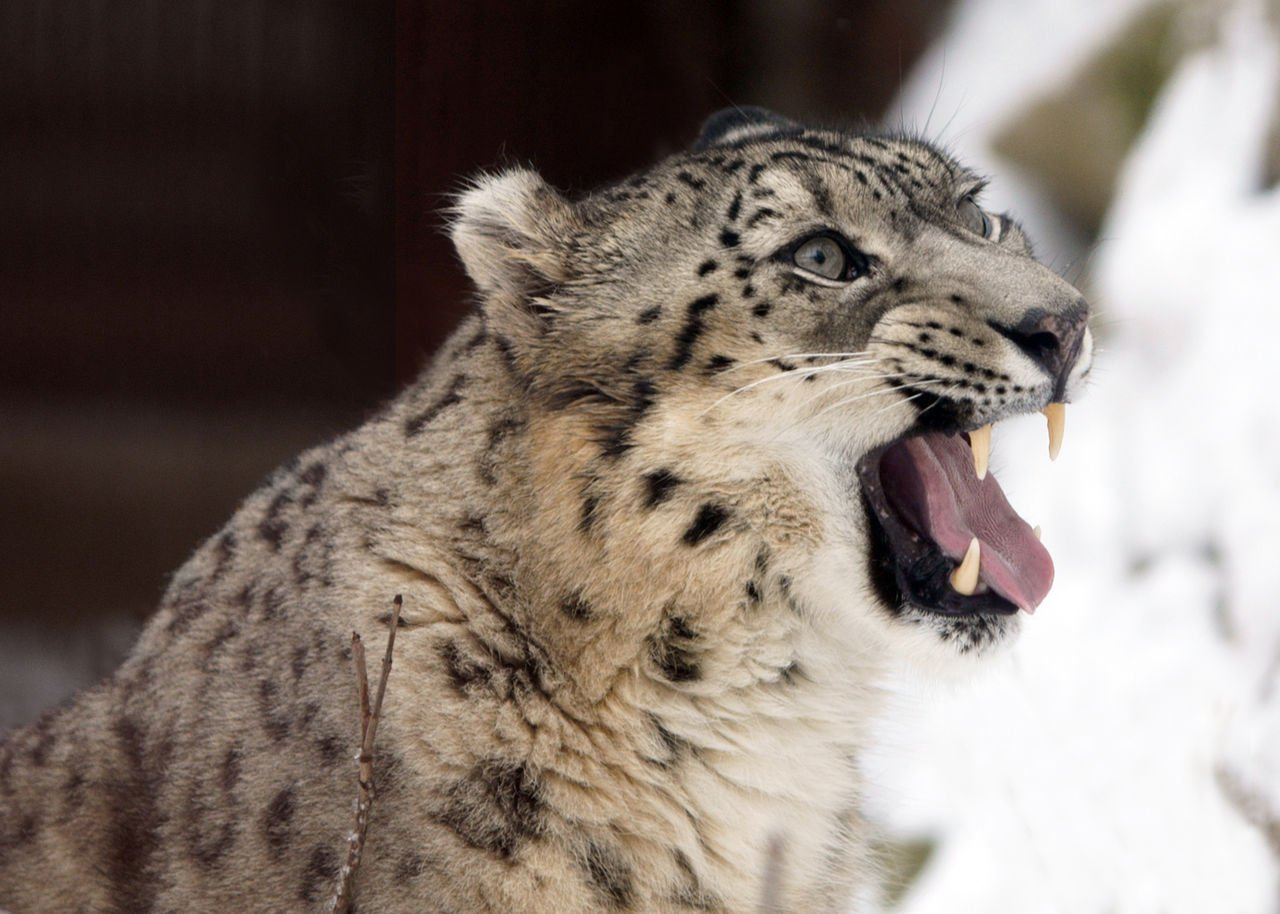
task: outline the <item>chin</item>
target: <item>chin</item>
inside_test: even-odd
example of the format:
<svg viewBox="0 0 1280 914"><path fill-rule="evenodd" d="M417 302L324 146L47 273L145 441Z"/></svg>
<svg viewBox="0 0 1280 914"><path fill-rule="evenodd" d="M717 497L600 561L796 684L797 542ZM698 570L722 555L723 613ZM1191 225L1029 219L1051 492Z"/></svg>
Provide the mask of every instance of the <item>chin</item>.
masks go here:
<svg viewBox="0 0 1280 914"><path fill-rule="evenodd" d="M896 653L909 665L928 672L945 674L962 673L970 669L974 663L984 663L1007 652L1016 642L1021 629L1022 618L1017 614L975 612L963 615L949 616L908 605L890 608L882 604L877 608L890 615L891 639Z"/></svg>

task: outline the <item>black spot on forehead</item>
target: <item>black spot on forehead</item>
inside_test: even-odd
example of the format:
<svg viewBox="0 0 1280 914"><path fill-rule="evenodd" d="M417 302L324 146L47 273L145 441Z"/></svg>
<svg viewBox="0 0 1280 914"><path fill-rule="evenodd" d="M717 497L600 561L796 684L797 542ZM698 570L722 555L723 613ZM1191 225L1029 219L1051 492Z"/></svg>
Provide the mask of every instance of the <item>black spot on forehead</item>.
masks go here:
<svg viewBox="0 0 1280 914"><path fill-rule="evenodd" d="M909 167L924 172L940 171L957 181L975 179L973 175L924 139L902 135L888 136L850 132L804 131L763 134L746 145L771 146L770 161L821 162L847 167L859 165L875 168ZM753 184L768 166L758 165L753 167L749 180Z"/></svg>

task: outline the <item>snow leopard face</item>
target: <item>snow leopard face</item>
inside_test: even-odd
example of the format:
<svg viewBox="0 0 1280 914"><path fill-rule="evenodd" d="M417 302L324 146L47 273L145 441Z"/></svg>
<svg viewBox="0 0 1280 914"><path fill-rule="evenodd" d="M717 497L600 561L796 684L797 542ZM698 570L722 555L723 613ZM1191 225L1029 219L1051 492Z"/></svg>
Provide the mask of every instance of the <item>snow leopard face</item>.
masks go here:
<svg viewBox="0 0 1280 914"><path fill-rule="evenodd" d="M580 413L594 448L581 471L597 482L580 510L595 521L604 512L630 512L629 523L651 525L677 491L687 496L683 514L672 519L671 542L693 552L712 536L756 540L787 511L750 502L751 480L785 478L812 527L802 546L769 545L765 572L725 569L749 582L738 589L759 594L770 569L787 581L787 599L929 656L979 652L1016 630L1018 610L1032 612L1050 589L1054 568L1035 531L1011 508L986 464L992 425L1008 417L1045 410L1056 450L1065 406L1090 370L1089 308L1077 290L1033 259L1027 238L1014 220L981 207L982 179L932 146L914 139L809 129L756 109L713 117L694 149L577 203L566 201L527 171L481 181L463 200L454 236L470 270L490 297L489 317L508 339L512 369L547 411ZM691 565L718 561L711 551L689 557ZM612 497L614 488L643 494L637 499Z"/></svg>

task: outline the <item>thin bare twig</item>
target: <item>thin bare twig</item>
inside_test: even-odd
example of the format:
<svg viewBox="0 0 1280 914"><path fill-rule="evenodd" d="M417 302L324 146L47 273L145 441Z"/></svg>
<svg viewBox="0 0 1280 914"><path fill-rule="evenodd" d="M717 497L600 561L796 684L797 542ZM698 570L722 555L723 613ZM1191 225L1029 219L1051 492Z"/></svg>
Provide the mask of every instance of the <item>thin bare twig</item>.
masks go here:
<svg viewBox="0 0 1280 914"><path fill-rule="evenodd" d="M363 643L358 633L353 631L351 648L358 686L361 719L361 738L360 745L362 753L366 734L371 716L366 660Z"/></svg>
<svg viewBox="0 0 1280 914"><path fill-rule="evenodd" d="M402 606L402 595L395 595L389 625L389 633L376 694L371 707L364 645L358 633L352 631L352 653L359 694L361 717L361 732L357 797L354 806L354 824L348 836L348 849L347 860L340 870L337 882L327 910L331 914L348 914L355 874L360 864L375 790L373 777L374 742L391 667L394 643Z"/></svg>
<svg viewBox="0 0 1280 914"><path fill-rule="evenodd" d="M369 722L366 729L363 750L371 759L373 744L381 712L382 705L391 668L394 644L402 607L402 596L397 594L393 601L394 606L389 624L389 631L386 650L383 659L378 688Z"/></svg>

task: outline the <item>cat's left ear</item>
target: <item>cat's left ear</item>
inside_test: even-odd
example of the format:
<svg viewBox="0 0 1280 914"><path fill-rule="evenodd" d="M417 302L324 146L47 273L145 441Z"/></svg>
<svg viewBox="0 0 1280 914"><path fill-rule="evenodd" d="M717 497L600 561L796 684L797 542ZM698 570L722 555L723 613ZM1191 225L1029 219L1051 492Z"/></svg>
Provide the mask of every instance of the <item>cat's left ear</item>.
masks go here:
<svg viewBox="0 0 1280 914"><path fill-rule="evenodd" d="M742 106L723 109L709 116L693 146L694 151L704 150L712 146L730 143L788 129L800 129L797 123L766 109L755 106Z"/></svg>

